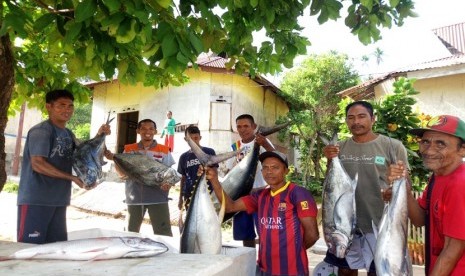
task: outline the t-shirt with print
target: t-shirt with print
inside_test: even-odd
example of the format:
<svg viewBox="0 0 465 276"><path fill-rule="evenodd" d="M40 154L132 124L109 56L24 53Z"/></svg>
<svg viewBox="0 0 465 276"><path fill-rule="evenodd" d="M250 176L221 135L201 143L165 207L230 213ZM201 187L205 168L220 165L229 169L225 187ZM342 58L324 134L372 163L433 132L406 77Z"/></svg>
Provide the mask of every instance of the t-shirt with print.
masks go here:
<svg viewBox="0 0 465 276"><path fill-rule="evenodd" d="M71 175L72 171L72 159L74 147L74 137L72 133L69 129L56 127L48 120L36 125L29 130L24 148L23 157L18 195L18 205L64 206L70 205L71 189L71 181L65 179L50 177L33 171L31 161L31 157L36 156L44 157L47 162L56 168Z"/></svg>
<svg viewBox="0 0 465 276"><path fill-rule="evenodd" d="M183 188L181 192L184 199L190 196L193 189L193 185L197 178L197 174L200 162L195 154L190 150L183 153L180 157L178 163L178 167L177 172L184 176L185 176L185 182ZM213 149L206 147L201 147L202 151L207 154L212 155L217 155ZM208 182L209 186L209 190L212 191L211 183ZM214 167L218 167L218 163L212 166Z"/></svg>
<svg viewBox="0 0 465 276"><path fill-rule="evenodd" d="M159 186L147 186L129 178L126 182L126 204L131 205L139 205L163 203L168 202L168 191L163 191ZM144 147L141 142L132 144L125 145L124 150L125 153L131 153L131 152L144 154L165 165L171 167L175 162L167 146L159 144L154 139L147 151Z"/></svg>
<svg viewBox="0 0 465 276"><path fill-rule="evenodd" d="M384 203L380 190L387 187L386 174L389 165L401 160L404 164L408 164L406 150L400 141L380 134L375 140L364 143L357 143L352 139L348 139L340 143L340 150L339 157L343 166L353 180L358 172L358 181L356 189L356 199L357 227L366 233L373 233L373 229L372 222L378 225L383 213Z"/></svg>
<svg viewBox="0 0 465 276"><path fill-rule="evenodd" d="M226 161L226 167L230 170L238 163L249 153L253 151L253 147L255 143L255 139L248 143L243 143L240 139L231 145L231 150L234 151L240 149L245 149L237 154L236 158L231 158ZM266 186L266 183L263 177L262 172L262 167L260 162L258 162L255 176L254 180L253 189L262 188ZM260 154L266 151L264 147L260 147ZM267 139L269 144L272 143Z"/></svg>
<svg viewBox="0 0 465 276"><path fill-rule="evenodd" d="M431 258L430 273L436 262L439 255L444 247L445 240L445 236L464 241L465 237L465 164L461 164L455 171L448 175L441 176L437 175L434 176L434 183L433 190L431 194L430 203L430 254ZM456 276L465 275L465 255L462 255L457 262L455 267L450 275ZM423 209L427 208L427 187L422 195L418 200L419 204Z"/></svg>
<svg viewBox="0 0 465 276"><path fill-rule="evenodd" d="M316 204L310 192L304 188L293 183L288 183L282 188L273 194L269 188L259 190L241 198L246 206L248 214L257 212L258 220L259 241L258 264L261 270L271 275L308 275L308 260L304 240L304 232L299 218L312 217L316 217L318 212Z"/></svg>

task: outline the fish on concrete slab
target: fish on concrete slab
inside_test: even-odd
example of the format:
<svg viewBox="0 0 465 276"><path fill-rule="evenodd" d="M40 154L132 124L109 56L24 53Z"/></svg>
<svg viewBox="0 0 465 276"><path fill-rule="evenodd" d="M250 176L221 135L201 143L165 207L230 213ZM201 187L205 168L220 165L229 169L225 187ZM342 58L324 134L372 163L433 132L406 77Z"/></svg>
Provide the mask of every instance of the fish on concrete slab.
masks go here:
<svg viewBox="0 0 465 276"><path fill-rule="evenodd" d="M20 250L8 256L0 256L1 261L20 259L25 260L35 260L39 259L58 260L83 261L96 260L105 260L123 258L128 258L151 257L161 254L168 251L168 247L164 244L148 238L134 237L102 237L100 238L94 238L65 241L38 245Z"/></svg>

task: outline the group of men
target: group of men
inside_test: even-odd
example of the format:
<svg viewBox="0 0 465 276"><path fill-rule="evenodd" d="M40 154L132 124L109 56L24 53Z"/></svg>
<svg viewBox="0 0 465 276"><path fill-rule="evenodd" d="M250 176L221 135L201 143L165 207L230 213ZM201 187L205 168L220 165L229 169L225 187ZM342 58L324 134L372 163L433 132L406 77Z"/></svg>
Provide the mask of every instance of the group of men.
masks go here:
<svg viewBox="0 0 465 276"><path fill-rule="evenodd" d="M289 164L286 156L275 150L270 141L256 132L256 125L252 116L245 114L236 118L236 125L240 139L232 144L231 150L244 149L227 165L230 170L241 160L241 154L247 154L257 142L261 147L254 186L252 193L234 201L226 195L225 204L227 212L241 212L234 216L233 228L234 238L243 241L244 246L256 247L256 228L258 235L257 275L309 275L309 270L306 250L318 240L317 207L312 195L306 189L286 180ZM408 186L408 207L410 220L417 226L426 225L427 241L427 263L425 271L427 275L465 275L465 232L462 225L465 220L465 167L462 162L465 155L465 123L457 117L444 115L434 119L424 128L410 130L411 134L419 137L419 146L424 165L433 172L426 189L420 199L414 199ZM70 202L71 182L75 182L79 187L84 188L82 181L71 173L72 155L76 142L73 133L65 128L74 111L73 95L65 90L54 90L46 94L46 103L49 119L35 126L29 131L25 147L18 197L18 219L17 238L18 242L43 243L67 240L66 209ZM358 183L356 192L357 220L355 235L346 257L341 259L328 252L324 261L338 267L338 275L358 275L358 269L366 269L369 275L377 275L372 256L377 241L372 229L372 221L376 224L381 220L384 199L390 195L389 183L401 177L409 178L407 152L398 140L373 132L375 120L373 108L367 101L357 101L348 105L345 110L346 123L353 137L324 148L324 154L329 161L338 155L347 172L352 178L358 173ZM172 236L168 203L169 184L151 188L129 178L126 181L126 202L128 206L128 231L139 232L144 215L148 211L155 234ZM182 176L178 208L183 208L191 193L198 173L204 171L215 194L222 199L222 189L216 167L202 168L197 158L191 151L187 151L179 158L178 171ZM173 146L158 144L154 137L157 133L157 124L148 118L138 122L137 132L140 136L140 142L124 146L124 152L143 153L168 166L175 164L171 153ZM201 134L197 127L189 126L184 133L200 146ZM110 126L102 125L97 133L110 134ZM170 111L166 122L171 128L175 123ZM206 153L214 155L215 151L211 148L201 147ZM111 160L114 154L107 150L104 155Z"/></svg>

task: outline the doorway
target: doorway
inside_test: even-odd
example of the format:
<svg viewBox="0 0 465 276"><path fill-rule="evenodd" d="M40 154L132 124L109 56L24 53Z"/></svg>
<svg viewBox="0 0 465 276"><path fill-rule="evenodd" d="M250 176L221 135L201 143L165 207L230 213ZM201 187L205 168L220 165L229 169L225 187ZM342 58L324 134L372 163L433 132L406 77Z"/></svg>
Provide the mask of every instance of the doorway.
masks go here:
<svg viewBox="0 0 465 276"><path fill-rule="evenodd" d="M119 113L118 116L117 143L117 152L121 154L124 150L124 145L138 142L137 141L137 133L136 131L138 122L139 112L137 111L135 112Z"/></svg>

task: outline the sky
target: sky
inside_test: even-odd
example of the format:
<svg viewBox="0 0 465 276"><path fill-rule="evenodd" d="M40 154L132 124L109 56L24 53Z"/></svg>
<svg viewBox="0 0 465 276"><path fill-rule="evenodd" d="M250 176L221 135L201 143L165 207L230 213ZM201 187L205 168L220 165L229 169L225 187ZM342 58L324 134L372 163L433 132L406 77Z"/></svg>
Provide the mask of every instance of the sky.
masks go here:
<svg viewBox="0 0 465 276"><path fill-rule="evenodd" d="M356 36L351 34L349 28L345 26L343 18L336 21L329 21L320 26L315 16L309 17L309 10L305 11L304 15L299 22L305 28L301 34L307 37L312 45L307 48L308 54L319 54L334 50L348 55L353 61L354 66L363 79L371 75L376 75L390 72L403 67L437 59L449 56L450 54L431 30L437 28L465 21L465 0L443 0L439 1L415 0L415 11L419 17L405 19L403 27L393 27L389 29L382 29L381 33L382 37L380 41L366 46L361 43ZM378 47L384 52L382 64L377 65L373 53ZM364 64L361 60L363 55L369 56L370 61ZM293 64L297 65L304 57L298 57Z"/></svg>

